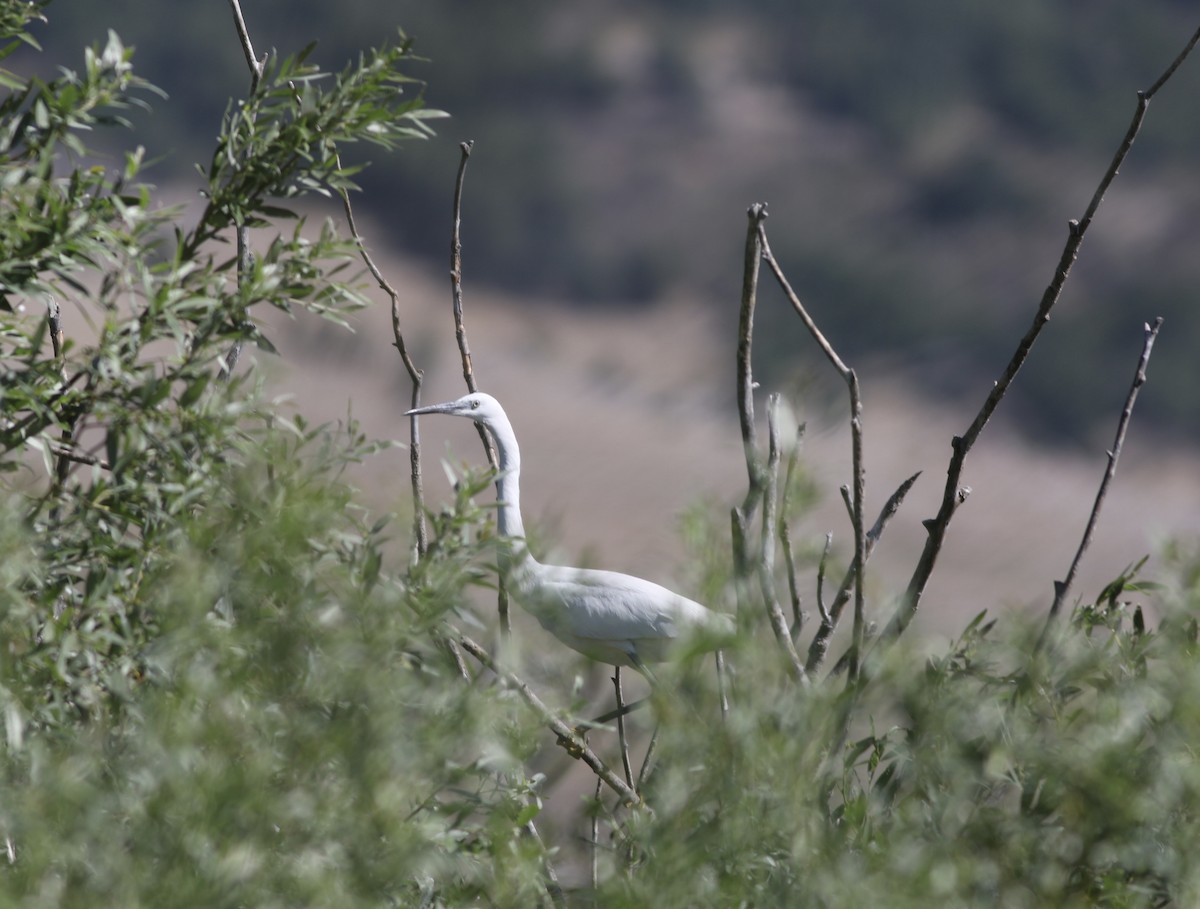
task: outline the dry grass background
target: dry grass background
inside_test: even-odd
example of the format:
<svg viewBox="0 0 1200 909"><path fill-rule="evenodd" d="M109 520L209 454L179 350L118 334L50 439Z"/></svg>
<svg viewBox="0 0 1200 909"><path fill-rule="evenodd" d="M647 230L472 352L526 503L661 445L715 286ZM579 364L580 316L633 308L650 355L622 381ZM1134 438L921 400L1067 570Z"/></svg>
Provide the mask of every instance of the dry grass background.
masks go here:
<svg viewBox="0 0 1200 909"><path fill-rule="evenodd" d="M470 285L468 257L465 309L479 386L504 402L522 443L524 512L555 542L552 557L626 571L672 585L684 567L679 515L698 502L710 502L721 517L744 491L746 478L733 403L734 339L710 308L682 298L643 312L581 311L549 300L525 301ZM1067 454L1033 448L1005 424L1004 407L968 460L966 480L974 492L954 520L917 624L927 634L954 635L967 617L984 608L1049 607L1054 579L1063 577L1074 554L1105 465L1104 441L1088 452ZM921 399L882 366L858 365L864 391L869 516L907 475L925 471L869 565L870 606L880 621L890 615L890 599L903 589L925 538L921 521L937 512L952 435L965 429L974 413ZM280 390L295 394L298 408L313 420L337 420L351 410L370 435L405 439L409 385L393 347L385 304L357 315L354 334L309 317L277 327L275 337L283 359L258 356ZM1200 458L1193 452L1167 449L1140 431L1136 415L1096 538L1083 564L1074 594L1092 597L1126 565L1159 549L1171 535L1200 535ZM452 322L449 279L375 251L402 300L406 337L426 375L424 402L447 400L464 393ZM849 480L849 432L841 411L797 403L798 417L809 421L802 458L822 491L822 502L792 529L795 540L819 545L828 530L847 552L852 536L836 487ZM450 496L438 458L482 464L478 438L464 421L427 419L423 424L427 500L434 508ZM356 479L374 509L405 509L408 496L407 456L395 450L376 455ZM798 346L797 355L818 362L815 348ZM805 572L806 602L812 604L812 572ZM1117 368L1132 373L1136 349ZM729 326L736 318L737 300L729 300ZM1121 403L1113 401L1113 426Z"/></svg>

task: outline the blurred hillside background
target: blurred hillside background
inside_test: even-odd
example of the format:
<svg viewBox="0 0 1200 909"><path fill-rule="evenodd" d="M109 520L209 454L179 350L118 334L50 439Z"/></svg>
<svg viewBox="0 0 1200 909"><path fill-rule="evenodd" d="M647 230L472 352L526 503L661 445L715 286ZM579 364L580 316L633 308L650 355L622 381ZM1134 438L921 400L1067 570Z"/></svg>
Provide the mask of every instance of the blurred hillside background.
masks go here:
<svg viewBox="0 0 1200 909"><path fill-rule="evenodd" d="M1132 115L1136 89L1149 87L1197 25L1194 5L1176 0L964 4L954 0L864 0L849 5L810 0L562 2L249 0L245 12L257 47L291 53L316 38L315 60L332 68L404 28L424 57L428 104L452 113L436 138L368 169L359 207L376 222L375 246L446 265L450 196L459 140L475 139L464 220L468 284L603 310L639 308L670 299L698 300L717 311L720 328L734 325L745 208L752 201L770 202L772 248L836 345L854 363L877 356L928 394L974 403L1011 352L1054 268L1069 218L1079 216ZM1189 65L1156 101L1134 153L1106 200L1047 335L1006 404L1015 426L1032 438L1072 446L1106 437L1140 342L1142 323L1160 314L1167 320L1138 413L1140 428L1182 440L1200 440L1200 116L1200 67ZM247 76L225 3L154 3L143 0L55 0L41 34L48 53L24 58L31 67L81 59L81 49L112 28L137 49L136 68L171 95L135 122L160 184L188 183L210 146L227 98L244 95ZM783 306L764 306L759 350L777 382L810 382L795 352L804 341ZM118 130L103 141L135 141Z"/></svg>
<svg viewBox="0 0 1200 909"><path fill-rule="evenodd" d="M874 597L902 590L925 538L920 521L936 512L951 435L965 428L1031 317L1065 242L1068 219L1080 216L1128 124L1136 98L1176 56L1198 21L1190 3L1034 0L992 5L940 0L817 2L548 2L243 0L256 49L292 54L316 37L315 61L331 69L404 29L416 42L429 106L451 112L434 138L373 162L355 204L371 246L404 298L407 336L427 374L425 401L451 399L463 391L447 310L450 203L460 140L474 139L463 220L468 322L482 385L503 399L525 447L527 512L561 556L691 585L680 566L679 514L700 507L722 516L746 487L733 401L733 356L747 204L767 200L772 248L818 321L864 382L870 513L912 471L925 471L871 567ZM1055 316L967 468L972 504L956 522L927 597L930 615L1044 600L1077 547L1148 319L1166 317L1106 514L1080 579L1090 593L1171 536L1200 534L1200 307L1200 61L1190 60L1155 100L1143 132L1091 229ZM46 53L18 52L14 69L73 65L112 28L136 49L136 71L168 92L125 129L93 137L114 152L142 142L167 198L195 199L195 164L207 160L228 98L244 97L249 79L225 1L53 0L39 34ZM374 309L361 315L354 335L315 321L278 325L271 333L285 357L259 357L314 420L344 417L348 399L370 435L398 437L409 387ZM837 489L850 475L843 389L776 291L764 281L755 348L764 391L785 388L810 426L803 457L823 498L798 535L800 549L817 553L828 529L842 555L849 535ZM385 509L407 501L406 469L394 453L376 458L362 484ZM470 426L425 425L427 458L446 452L479 461ZM446 499L444 480L429 465L430 503Z"/></svg>

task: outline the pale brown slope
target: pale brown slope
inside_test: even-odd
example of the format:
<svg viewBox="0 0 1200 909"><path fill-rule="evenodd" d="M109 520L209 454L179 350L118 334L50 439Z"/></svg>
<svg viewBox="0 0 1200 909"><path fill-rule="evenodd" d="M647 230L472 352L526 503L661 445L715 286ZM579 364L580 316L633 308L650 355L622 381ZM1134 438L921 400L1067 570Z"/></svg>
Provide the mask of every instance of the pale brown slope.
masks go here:
<svg viewBox="0 0 1200 909"><path fill-rule="evenodd" d="M670 583L679 577L683 556L676 518L699 499L731 504L744 491L745 475L735 414L727 402L733 374L733 338L718 337L704 306L679 300L647 313L613 316L542 303L532 306L467 284L468 329L479 384L504 402L522 443L524 505L528 517L554 528L558 557L570 561L586 551L592 562ZM951 635L976 610L1047 601L1075 551L1104 465L1104 451L1072 457L1033 449L999 425L988 429L968 464L966 479L974 491L954 523L926 597L922 627ZM872 515L902 478L919 469L925 472L869 567L872 603L879 611L905 583L925 537L920 522L936 511L952 434L963 431L971 416L916 399L899 379L864 367L869 510ZM311 319L285 328L278 338L287 365L277 384L296 394L305 413L316 419L338 419L348 405L372 435L403 438L409 389L390 341L386 311L382 306L360 315L355 336ZM1083 567L1077 592L1093 594L1126 564L1157 548L1169 534L1200 534L1200 465L1194 455L1163 451L1138 433L1136 420L1097 537ZM458 397L463 387L450 314L448 282L407 264L390 261L385 266L405 295L407 335L426 374L425 402ZM846 546L851 536L836 487L849 479L849 441L845 424L809 430L803 454L825 494L821 506L794 530L797 537L820 540L828 529ZM470 427L455 421L424 422L428 499L435 504L450 494L436 461L449 450L456 459L480 462L478 441ZM395 451L378 456L360 478L374 504L383 509L407 496L407 457Z"/></svg>

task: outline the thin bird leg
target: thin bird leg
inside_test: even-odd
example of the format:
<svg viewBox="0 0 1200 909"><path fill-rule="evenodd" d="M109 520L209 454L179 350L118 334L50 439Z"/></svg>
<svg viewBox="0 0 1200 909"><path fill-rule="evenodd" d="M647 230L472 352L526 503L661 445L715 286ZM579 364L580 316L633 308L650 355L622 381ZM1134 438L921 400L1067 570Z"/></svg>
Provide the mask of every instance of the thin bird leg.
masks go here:
<svg viewBox="0 0 1200 909"><path fill-rule="evenodd" d="M617 718L618 737L623 768L627 784L633 788L633 776L625 727L625 712L619 712ZM621 681L621 666L614 666L614 673L613 680L615 692L616 704L618 711L623 711L624 703Z"/></svg>
<svg viewBox="0 0 1200 909"><path fill-rule="evenodd" d="M653 768L652 760L654 756L658 741L659 727L660 726L656 725L653 732L644 757L635 788L636 792L640 793L644 790L644 786Z"/></svg>
<svg viewBox="0 0 1200 909"><path fill-rule="evenodd" d="M591 820L590 853L590 880L593 894L598 890L599 872L599 823L601 787L601 782L598 777L594 799L595 803Z"/></svg>
<svg viewBox="0 0 1200 909"><path fill-rule="evenodd" d="M719 698L722 722L727 720L729 708L726 685L726 681L723 654L721 650L715 651L715 658L717 674Z"/></svg>
<svg viewBox="0 0 1200 909"><path fill-rule="evenodd" d="M636 701L625 704L607 712L592 720L580 724L580 727L585 729L598 726L602 726L610 722L645 706L649 703L650 698L644 698Z"/></svg>

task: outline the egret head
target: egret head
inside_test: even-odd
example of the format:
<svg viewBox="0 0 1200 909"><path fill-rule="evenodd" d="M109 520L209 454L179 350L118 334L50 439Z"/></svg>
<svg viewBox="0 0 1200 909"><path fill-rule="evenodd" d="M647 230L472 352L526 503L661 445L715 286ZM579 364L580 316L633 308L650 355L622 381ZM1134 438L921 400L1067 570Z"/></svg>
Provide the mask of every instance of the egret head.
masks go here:
<svg viewBox="0 0 1200 909"><path fill-rule="evenodd" d="M453 401L421 407L406 412L406 416L425 414L443 414L467 417L490 427L506 419L500 403L493 397L484 393L472 393Z"/></svg>

